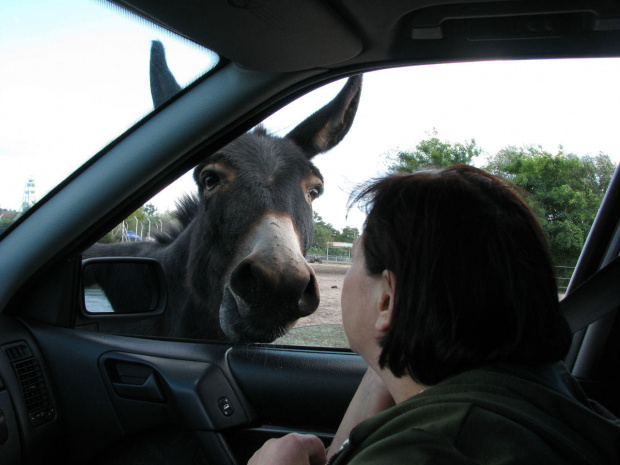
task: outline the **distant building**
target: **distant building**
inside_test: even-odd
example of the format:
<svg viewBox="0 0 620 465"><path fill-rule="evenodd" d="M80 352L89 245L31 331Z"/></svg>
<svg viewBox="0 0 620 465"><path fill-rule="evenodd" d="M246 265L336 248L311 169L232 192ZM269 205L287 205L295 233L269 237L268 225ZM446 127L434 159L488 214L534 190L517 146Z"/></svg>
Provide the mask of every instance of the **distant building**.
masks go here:
<svg viewBox="0 0 620 465"><path fill-rule="evenodd" d="M328 243L329 247L340 248L351 248L353 247L353 243L337 242L330 242L332 243Z"/></svg>
<svg viewBox="0 0 620 465"><path fill-rule="evenodd" d="M0 208L0 234L4 232L10 224L14 222L20 214L19 212L12 210L8 210Z"/></svg>
<svg viewBox="0 0 620 465"><path fill-rule="evenodd" d="M4 220L13 221L19 214L20 213L14 210L9 210L0 208L0 220Z"/></svg>

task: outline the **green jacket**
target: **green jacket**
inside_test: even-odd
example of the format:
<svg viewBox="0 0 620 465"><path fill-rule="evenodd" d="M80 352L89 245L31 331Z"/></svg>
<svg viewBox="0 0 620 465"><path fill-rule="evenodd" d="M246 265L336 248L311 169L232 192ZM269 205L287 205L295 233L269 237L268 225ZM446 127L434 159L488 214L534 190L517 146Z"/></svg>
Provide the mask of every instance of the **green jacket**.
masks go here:
<svg viewBox="0 0 620 465"><path fill-rule="evenodd" d="M585 464L620 464L620 421L588 399L560 363L535 369L504 365L467 372L448 379L420 394L361 423L351 433L348 443L329 463L334 465L439 464Z"/></svg>

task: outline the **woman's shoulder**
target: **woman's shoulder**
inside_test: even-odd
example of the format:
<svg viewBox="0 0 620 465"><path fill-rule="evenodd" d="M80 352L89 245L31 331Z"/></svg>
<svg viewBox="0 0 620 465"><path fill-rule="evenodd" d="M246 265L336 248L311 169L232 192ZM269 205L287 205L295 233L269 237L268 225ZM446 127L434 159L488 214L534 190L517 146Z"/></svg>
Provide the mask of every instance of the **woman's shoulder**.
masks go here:
<svg viewBox="0 0 620 465"><path fill-rule="evenodd" d="M360 424L351 435L352 450L358 449L354 463L382 463L369 460L369 456L383 457L385 463L400 463L398 456L414 454L421 464L426 454L452 454L449 458L458 464L461 459L484 463L483 457L507 458L532 464L532 457L537 457L538 463L609 463L603 456L614 457L613 444L620 442L620 427L612 421L599 416L570 394L573 388L551 373L530 373L518 367L490 367L456 376ZM583 457L582 462L574 457Z"/></svg>

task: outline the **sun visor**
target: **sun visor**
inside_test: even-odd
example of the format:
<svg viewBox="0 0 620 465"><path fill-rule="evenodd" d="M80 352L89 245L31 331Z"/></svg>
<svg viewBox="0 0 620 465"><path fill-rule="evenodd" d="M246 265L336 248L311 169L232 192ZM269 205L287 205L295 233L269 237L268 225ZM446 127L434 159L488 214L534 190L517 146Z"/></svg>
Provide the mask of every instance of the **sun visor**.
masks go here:
<svg viewBox="0 0 620 465"><path fill-rule="evenodd" d="M187 0L183 2L153 2L149 0L115 0L114 2L187 38L216 52L220 55L251 69L270 72L288 72L327 66L354 58L363 50L362 40L337 12L321 0L306 0L302 2L283 0Z"/></svg>

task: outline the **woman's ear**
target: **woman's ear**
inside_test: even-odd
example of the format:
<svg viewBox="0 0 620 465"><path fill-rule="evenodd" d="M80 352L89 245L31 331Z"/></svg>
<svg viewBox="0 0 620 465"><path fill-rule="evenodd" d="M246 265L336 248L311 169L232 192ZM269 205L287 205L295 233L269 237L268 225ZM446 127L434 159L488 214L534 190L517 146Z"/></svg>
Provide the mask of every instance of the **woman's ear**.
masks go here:
<svg viewBox="0 0 620 465"><path fill-rule="evenodd" d="M378 313L375 325L375 328L380 332L385 332L390 328L392 319L393 308L396 282L396 277L394 273L388 270L384 270L381 277L380 295L378 303Z"/></svg>

